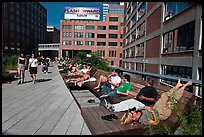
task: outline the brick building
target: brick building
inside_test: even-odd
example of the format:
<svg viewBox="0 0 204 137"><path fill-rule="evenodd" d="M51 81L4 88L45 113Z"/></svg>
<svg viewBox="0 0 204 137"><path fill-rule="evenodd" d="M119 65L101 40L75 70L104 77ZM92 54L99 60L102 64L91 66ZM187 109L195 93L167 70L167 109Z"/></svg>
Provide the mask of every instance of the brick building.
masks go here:
<svg viewBox="0 0 204 137"><path fill-rule="evenodd" d="M82 20L61 20L60 23L60 57L64 57L67 56L70 58L74 58L78 51L84 50L89 52L94 51L99 51L101 57L106 57L110 61L110 65L113 66L117 67L121 67L122 61L121 62L122 57L123 27L121 24L121 18L120 14L107 13L106 17L106 21L102 21Z"/></svg>
<svg viewBox="0 0 204 137"><path fill-rule="evenodd" d="M124 32L123 63L123 68L154 73L186 78L200 80L202 80L202 12L202 4L189 2L125 2ZM158 81L159 82L172 85L175 85L176 81L163 79ZM195 91L197 95L202 95L201 88L196 90ZM199 89L201 91L198 93Z"/></svg>

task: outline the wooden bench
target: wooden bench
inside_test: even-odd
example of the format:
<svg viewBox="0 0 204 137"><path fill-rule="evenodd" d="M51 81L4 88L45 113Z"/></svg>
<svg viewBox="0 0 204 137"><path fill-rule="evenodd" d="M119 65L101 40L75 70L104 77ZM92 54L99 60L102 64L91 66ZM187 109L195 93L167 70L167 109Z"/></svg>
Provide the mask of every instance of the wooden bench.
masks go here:
<svg viewBox="0 0 204 137"><path fill-rule="evenodd" d="M85 83L85 84L90 90L93 94L99 98L100 96L98 92L94 89L98 84L99 80L101 75L106 76L110 75L113 72L109 72L101 70L97 70L95 74L92 76L94 77L98 80L93 82L92 81L90 82ZM143 86L139 84L138 84L135 86L133 86L133 90L131 91L129 95L125 96L115 97L111 97L107 98L107 101L111 103L112 104L118 103L124 100L126 100L134 97L137 93L134 91L137 91L138 92L140 88L138 87L137 86L138 85Z"/></svg>
<svg viewBox="0 0 204 137"><path fill-rule="evenodd" d="M102 135L115 134L113 135L118 134L118 135L125 134L147 134L147 131L138 123L133 127L130 125L121 125L119 121L122 116L125 113L123 112L116 113L116 112L113 113L120 117L119 118L118 120L109 121L105 121L100 118L103 115L111 114L110 113L106 108L102 106L97 107L81 108L82 115L90 130L94 135L99 135L104 134ZM109 98L106 100L112 104L114 104L133 97L137 95L141 88L144 87L144 81L138 79L132 78L131 79L131 84L133 88L129 95L127 97L123 97ZM197 98L193 93L188 92L184 92L179 104L178 103L178 108L181 109L181 110L184 115L187 114L192 107L195 102ZM161 121L160 120L160 125L167 125L171 127L172 129L176 129L179 125L178 120L175 116L177 110L172 110L172 114L171 115L168 119ZM157 89L158 95L158 99L161 97L162 93L169 91L172 88L161 85L155 85L153 86ZM99 95L94 89L95 85L96 87L98 83L98 81L94 82L89 82L85 84L89 87L89 88L95 95L99 97ZM98 80L100 76L101 75L107 76L112 72L101 71L103 70L98 70L94 75L94 77ZM104 128L107 127L109 128Z"/></svg>

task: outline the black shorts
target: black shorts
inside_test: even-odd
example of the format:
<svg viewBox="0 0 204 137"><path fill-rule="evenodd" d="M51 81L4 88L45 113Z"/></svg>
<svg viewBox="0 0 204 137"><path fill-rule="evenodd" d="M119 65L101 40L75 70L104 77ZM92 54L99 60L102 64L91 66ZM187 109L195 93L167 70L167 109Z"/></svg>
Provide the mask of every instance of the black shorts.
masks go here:
<svg viewBox="0 0 204 137"><path fill-rule="evenodd" d="M30 74L37 74L37 67L30 67Z"/></svg>

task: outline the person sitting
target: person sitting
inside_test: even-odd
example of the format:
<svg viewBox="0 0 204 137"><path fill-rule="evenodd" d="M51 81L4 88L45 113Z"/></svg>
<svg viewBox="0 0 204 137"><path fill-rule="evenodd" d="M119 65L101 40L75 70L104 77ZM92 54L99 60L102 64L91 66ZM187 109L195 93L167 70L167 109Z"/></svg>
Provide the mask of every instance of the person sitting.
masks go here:
<svg viewBox="0 0 204 137"><path fill-rule="evenodd" d="M150 106L154 104L154 103L157 99L158 94L155 88L151 86L153 85L153 80L152 78L148 76L146 79L145 83L145 87L141 89L137 96L132 98L133 99L128 99L120 102L120 103L113 104L107 103L106 99L105 102L105 107L111 111L117 112L129 110L128 109L136 108L134 109L138 110L142 109L145 106ZM147 99L144 99L145 98Z"/></svg>
<svg viewBox="0 0 204 137"><path fill-rule="evenodd" d="M102 96L99 97L101 98L112 97L123 96L127 96L132 88L131 84L130 83L130 75L126 74L125 76L124 74L123 80L124 82L118 87L114 89L112 89L109 87L105 85L102 85L101 91L102 95Z"/></svg>
<svg viewBox="0 0 204 137"><path fill-rule="evenodd" d="M175 87L174 87L167 92L163 93L160 98L155 104L153 107L147 106L144 107L144 109L136 111L133 111L127 112L122 116L121 120L121 124L130 124L136 122L138 122L143 125L158 125L160 119L161 120L166 120L171 114L175 104L177 104L177 103L183 95L185 88L192 85L192 80L191 80L185 84L181 84L179 79ZM170 96L173 100L169 99Z"/></svg>
<svg viewBox="0 0 204 137"><path fill-rule="evenodd" d="M83 68L84 69L79 70L79 74L82 75L89 72L90 71L84 63Z"/></svg>
<svg viewBox="0 0 204 137"><path fill-rule="evenodd" d="M157 90L153 87L154 83L154 81L151 76L147 76L146 79L145 83L145 87L141 89L139 93L137 95L135 99L139 101L145 105L146 106L153 106L155 103L157 99L158 95Z"/></svg>
<svg viewBox="0 0 204 137"><path fill-rule="evenodd" d="M98 93L100 90L102 85L106 85L106 86L111 88L114 89L115 87L119 87L121 83L121 79L119 75L120 70L118 69L117 69L113 70L113 71L108 77L101 75L99 79L99 83L98 84L94 89L96 89Z"/></svg>
<svg viewBox="0 0 204 137"><path fill-rule="evenodd" d="M81 77L73 79L72 80L75 84L76 87L77 83L81 82L80 83L79 85L80 87L83 83L83 81L90 79L90 77L89 73L85 73L84 72L83 77Z"/></svg>
<svg viewBox="0 0 204 137"><path fill-rule="evenodd" d="M75 63L73 66L72 64L72 70L71 71L72 75L77 75L79 72L79 70L77 66L76 65Z"/></svg>

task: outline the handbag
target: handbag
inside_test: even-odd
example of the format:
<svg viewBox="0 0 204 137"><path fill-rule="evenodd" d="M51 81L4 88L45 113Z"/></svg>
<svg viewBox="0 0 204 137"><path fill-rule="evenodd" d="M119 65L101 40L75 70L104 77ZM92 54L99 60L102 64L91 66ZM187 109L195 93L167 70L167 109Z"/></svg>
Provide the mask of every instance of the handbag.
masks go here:
<svg viewBox="0 0 204 137"><path fill-rule="evenodd" d="M29 71L30 73L31 65L35 59L30 63L31 64L27 67L29 67Z"/></svg>

